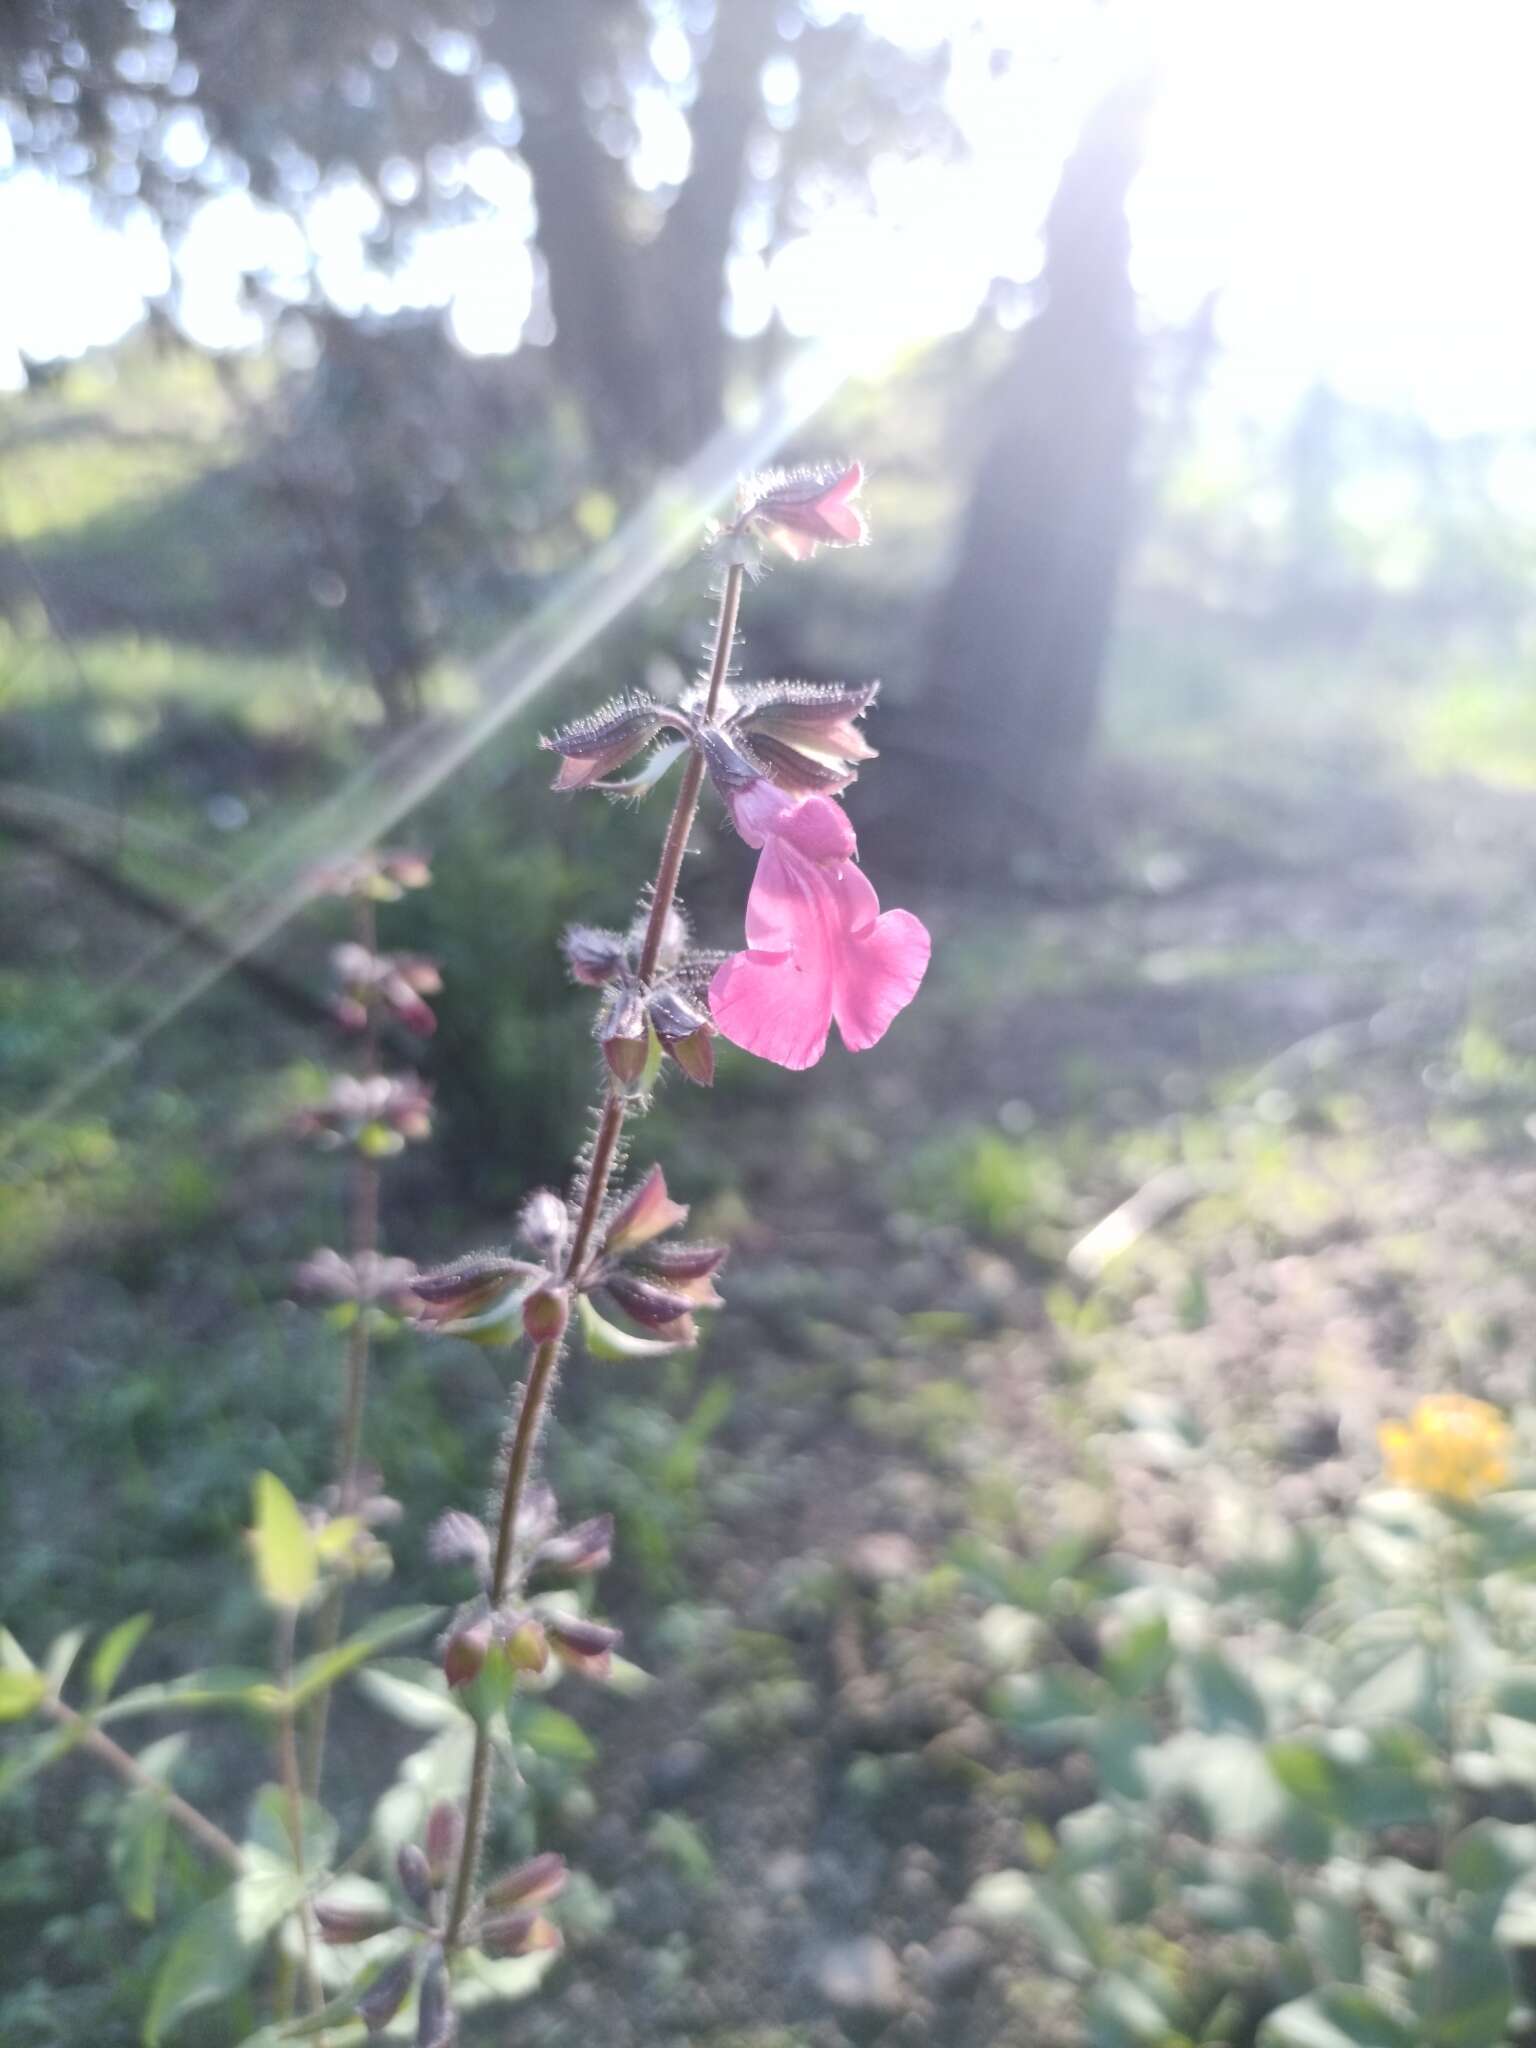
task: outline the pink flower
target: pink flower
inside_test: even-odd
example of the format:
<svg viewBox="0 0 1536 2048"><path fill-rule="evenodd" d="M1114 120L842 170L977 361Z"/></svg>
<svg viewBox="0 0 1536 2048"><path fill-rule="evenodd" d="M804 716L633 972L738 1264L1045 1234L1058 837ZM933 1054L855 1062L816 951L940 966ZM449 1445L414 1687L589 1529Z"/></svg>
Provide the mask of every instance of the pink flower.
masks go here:
<svg viewBox="0 0 1536 2048"><path fill-rule="evenodd" d="M867 524L862 510L852 503L863 483L862 465L855 461L844 468L810 468L774 474L756 480L751 497L738 518L737 528L756 527L795 561L810 559L818 546L859 546L867 540Z"/></svg>
<svg viewBox="0 0 1536 2048"><path fill-rule="evenodd" d="M843 811L831 798L815 795L796 801L760 780L732 799L732 814L744 840L763 849L746 910L747 950L733 955L714 973L709 992L713 1021L724 1036L747 1051L792 1070L808 1068L822 1056L833 1021L851 1052L871 1048L916 993L928 965L931 938L919 918L902 909L880 913L876 891L855 863L856 837Z"/></svg>

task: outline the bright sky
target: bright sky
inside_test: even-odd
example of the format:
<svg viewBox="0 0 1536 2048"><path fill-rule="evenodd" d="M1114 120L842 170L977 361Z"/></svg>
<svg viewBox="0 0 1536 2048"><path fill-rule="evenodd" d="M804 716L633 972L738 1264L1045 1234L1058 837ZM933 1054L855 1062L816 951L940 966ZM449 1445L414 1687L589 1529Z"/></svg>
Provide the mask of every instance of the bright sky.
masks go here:
<svg viewBox="0 0 1536 2048"><path fill-rule="evenodd" d="M879 29L918 45L979 14L1019 61L997 76L981 39L960 49L951 98L974 151L966 167L885 160L875 166L876 212L830 209L814 228L765 260L768 221L745 209L731 278L733 323L749 332L776 310L794 332L890 344L963 326L995 275L1028 278L1038 261L1038 228L1064 152L1084 112L1131 50L1150 51L1164 78L1133 203L1137 282L1150 320L1181 319L1218 288L1226 395L1244 410L1270 415L1319 377L1354 399L1413 410L1443 432L1536 427L1536 297L1529 220L1536 148L1528 101L1536 68L1536 5L1514 0L1160 0L1129 0L1101 12L1067 0L863 0ZM324 289L343 308L444 304L462 346L485 353L516 346L535 301L528 174L510 150L486 146L464 164L465 179L493 211L485 221L424 236L401 274L384 280L364 260L374 202L356 186L321 191L306 223ZM0 383L19 381L21 353L43 360L119 336L170 280L169 257L144 218L112 231L96 223L85 198L26 170L0 176L0 236L8 288L0 307ZM234 193L209 201L178 252L184 322L211 347L250 344L257 327L237 295L242 274L259 268L298 296L307 251L293 223ZM655 52L662 82L642 110L638 181L663 186L686 172L687 125L666 86L686 81L687 44L662 25ZM772 120L792 123L799 81L791 45L764 78ZM193 162L204 144L192 121L183 143Z"/></svg>

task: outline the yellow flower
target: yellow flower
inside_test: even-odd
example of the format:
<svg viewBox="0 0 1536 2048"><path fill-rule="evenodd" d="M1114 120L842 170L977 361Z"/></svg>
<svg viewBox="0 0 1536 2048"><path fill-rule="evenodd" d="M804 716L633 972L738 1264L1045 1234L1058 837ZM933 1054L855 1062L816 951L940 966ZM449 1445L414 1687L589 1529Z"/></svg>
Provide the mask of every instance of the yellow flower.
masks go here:
<svg viewBox="0 0 1536 2048"><path fill-rule="evenodd" d="M1408 1421L1392 1420L1381 1426L1378 1437L1390 1480L1398 1486L1460 1502L1469 1502L1508 1483L1510 1428L1497 1409L1486 1403L1454 1392L1421 1399Z"/></svg>

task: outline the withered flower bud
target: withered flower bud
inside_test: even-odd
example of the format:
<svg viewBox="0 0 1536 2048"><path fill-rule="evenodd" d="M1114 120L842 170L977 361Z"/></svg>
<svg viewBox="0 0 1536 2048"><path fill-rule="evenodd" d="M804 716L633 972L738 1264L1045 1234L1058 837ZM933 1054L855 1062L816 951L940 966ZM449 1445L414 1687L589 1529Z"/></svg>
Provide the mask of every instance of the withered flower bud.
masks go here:
<svg viewBox="0 0 1536 2048"><path fill-rule="evenodd" d="M622 1638L621 1631L586 1619L557 1614L546 1614L544 1618L546 1630L556 1655L568 1669L593 1678L606 1678L611 1671L612 1651Z"/></svg>
<svg viewBox="0 0 1536 2048"><path fill-rule="evenodd" d="M558 1950L562 1944L560 1933L547 1918L531 1910L524 1910L495 1918L485 1923L480 1930L479 1945L487 1955L496 1958L516 1957L536 1952Z"/></svg>
<svg viewBox="0 0 1536 2048"><path fill-rule="evenodd" d="M590 786L645 747L665 726L677 723L674 716L652 700L638 695L616 700L540 741L542 746L565 757L553 786L559 792Z"/></svg>
<svg viewBox="0 0 1536 2048"><path fill-rule="evenodd" d="M485 1894L485 1904L492 1908L532 1907L551 1901L564 1889L568 1875L565 1859L555 1852L543 1852L514 1867L488 1887Z"/></svg>
<svg viewBox="0 0 1536 2048"><path fill-rule="evenodd" d="M534 1560L537 1565L573 1572L594 1572L605 1568L611 1559L615 1520L610 1513L590 1519L549 1537L538 1545Z"/></svg>
<svg viewBox="0 0 1536 2048"><path fill-rule="evenodd" d="M464 1841L464 1818L462 1809L456 1802L444 1800L434 1804L428 1816L425 1839L426 1855L434 1884L441 1885L457 1863Z"/></svg>
<svg viewBox="0 0 1536 2048"><path fill-rule="evenodd" d="M357 2011L371 2035L383 2032L395 2016L409 1994L415 1976L416 1958L408 1955L393 1964L379 1975L357 2001Z"/></svg>
<svg viewBox="0 0 1536 2048"><path fill-rule="evenodd" d="M572 978L586 986L601 987L622 971L626 963L627 942L621 934L598 928L574 925L567 928L561 940L561 946Z"/></svg>
<svg viewBox="0 0 1536 2048"><path fill-rule="evenodd" d="M317 1927L323 1942L331 1946L357 1944L389 1931L399 1924L398 1915L387 1909L370 1909L334 1904L322 1900L315 1903L314 1912Z"/></svg>
<svg viewBox="0 0 1536 2048"><path fill-rule="evenodd" d="M402 1888L414 1906L423 1911L429 1908L434 1887L431 1870L426 1855L414 1842L401 1845L395 1863Z"/></svg>

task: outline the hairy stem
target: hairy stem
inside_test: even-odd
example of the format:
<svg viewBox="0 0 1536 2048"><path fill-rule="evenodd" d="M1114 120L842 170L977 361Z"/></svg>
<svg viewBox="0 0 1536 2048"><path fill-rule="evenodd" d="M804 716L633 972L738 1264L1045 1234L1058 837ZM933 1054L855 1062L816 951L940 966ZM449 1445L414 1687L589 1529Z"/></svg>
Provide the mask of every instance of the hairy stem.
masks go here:
<svg viewBox="0 0 1536 2048"><path fill-rule="evenodd" d="M144 1769L128 1751L61 1700L51 1699L42 1702L42 1712L75 1734L80 1746L115 1772L127 1785L151 1793L162 1802L166 1812L197 1844L237 1875L244 1871L245 1857L239 1845L210 1819Z"/></svg>
<svg viewBox="0 0 1536 2048"><path fill-rule="evenodd" d="M493 1612L506 1595L513 1560L518 1513L528 1480L561 1347L560 1338L549 1338L537 1345L520 1404L507 1458L489 1598ZM696 813L703 776L702 756L693 751L688 758L670 819L654 881L638 970L640 981L648 983L654 972ZM580 1211L562 1276L568 1289L579 1282L601 1215L630 1103L611 1088L605 1098L587 1173ZM464 1841L443 1943L450 1951L458 1944L468 1912L482 1850L489 1801L491 1750L486 1725L477 1726L466 1805ZM715 715L734 649L744 570L733 564L727 571L720 602L706 696L706 717Z"/></svg>
<svg viewBox="0 0 1536 2048"><path fill-rule="evenodd" d="M295 1869L301 1881L305 1875L303 1820L303 1796L294 1710L286 1705L278 1718L278 1757L281 1783L285 1798L288 1830ZM319 2010L324 2001L315 1959L310 1907L307 1898L298 1906L306 2000L311 2013ZM279 1618L277 1634L277 1682L285 1695L292 1691L297 1614L289 1608Z"/></svg>
<svg viewBox="0 0 1536 2048"><path fill-rule="evenodd" d="M560 1338L549 1338L538 1344L523 1393L508 1454L489 1597L494 1612L507 1593L513 1557L518 1510L526 1488L548 1394L561 1349ZM482 1847L489 1793L490 1743L484 1722L477 1726L466 1812L464 1843L445 1935L445 1945L451 1949L459 1937L468 1909Z"/></svg>
<svg viewBox="0 0 1536 2048"><path fill-rule="evenodd" d="M347 1333L344 1367L344 1387L336 1457L336 1507L341 1516L354 1512L358 1502L362 1432L371 1350L370 1304L359 1301L355 1318ZM355 1272L376 1255L379 1236L380 1169L377 1161L358 1152L352 1165L349 1253ZM319 1797L329 1713L330 1689L321 1690L305 1721L301 1779L304 1792L311 1798ZM336 1647L341 1635L345 1603L345 1584L339 1580L327 1595L315 1622L313 1650L323 1656ZM371 1078L380 1069L377 1006L369 1003L358 1068L363 1078ZM369 897L356 899L355 939L370 954L377 950L376 906Z"/></svg>

